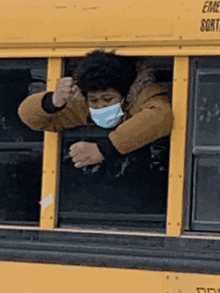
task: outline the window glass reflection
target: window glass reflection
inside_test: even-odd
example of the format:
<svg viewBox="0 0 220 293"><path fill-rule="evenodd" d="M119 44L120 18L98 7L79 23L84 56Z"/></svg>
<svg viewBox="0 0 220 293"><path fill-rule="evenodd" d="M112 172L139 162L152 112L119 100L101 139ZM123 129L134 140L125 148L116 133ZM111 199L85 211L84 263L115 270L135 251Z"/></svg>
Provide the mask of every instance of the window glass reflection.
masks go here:
<svg viewBox="0 0 220 293"><path fill-rule="evenodd" d="M220 157L204 158L197 158L196 160L194 186L194 194L195 192L194 199L194 221L216 222L220 222L220 213L219 215L220 202L219 198L220 192Z"/></svg>
<svg viewBox="0 0 220 293"><path fill-rule="evenodd" d="M17 112L22 100L32 93L46 90L46 83L47 63L47 59L0 59L0 93L1 97L0 120L0 189L1 196L0 199L0 224L38 225L40 208L39 204L40 198L42 163L42 154L43 132L37 132L30 129L19 119Z"/></svg>
<svg viewBox="0 0 220 293"><path fill-rule="evenodd" d="M40 59L0 59L0 92L1 98L0 121L0 127L1 133L0 138L0 142L14 142L37 141L42 141L43 137L43 132L35 132L31 130L22 123L17 114L18 107L23 99L32 93L46 90L46 80L47 64L46 60Z"/></svg>
<svg viewBox="0 0 220 293"><path fill-rule="evenodd" d="M196 99L197 97L196 120L196 131L195 144L196 146L207 145L220 145L220 74L208 73L202 73L198 74L197 85L197 92Z"/></svg>
<svg viewBox="0 0 220 293"><path fill-rule="evenodd" d="M8 151L4 150L0 150L0 174L1 178L0 183L0 190L1 196L0 203L0 223L22 224L22 223L30 225L32 223L37 225L39 220L39 207L41 183L42 153L42 146L38 147L32 147L32 149L20 150L12 150Z"/></svg>
<svg viewBox="0 0 220 293"><path fill-rule="evenodd" d="M65 131L63 135L60 190L59 207L59 215L60 221L64 224L72 224L76 223L83 218L91 221L91 213L94 221L95 217L97 213L97 220L101 215L106 214L106 221L109 214L114 215L119 219L128 214L131 214L131 221L133 215L164 215L166 211L167 181L167 174L166 170L159 169L156 163L156 152L154 157L155 167L151 158L151 151L152 145L149 145L120 158L114 158L114 157L99 164L88 166L81 169L76 169L69 156L69 147L73 144L79 141L86 141L93 142L104 139L108 132L95 127L84 127L86 126ZM165 220L165 217L158 217L158 220Z"/></svg>

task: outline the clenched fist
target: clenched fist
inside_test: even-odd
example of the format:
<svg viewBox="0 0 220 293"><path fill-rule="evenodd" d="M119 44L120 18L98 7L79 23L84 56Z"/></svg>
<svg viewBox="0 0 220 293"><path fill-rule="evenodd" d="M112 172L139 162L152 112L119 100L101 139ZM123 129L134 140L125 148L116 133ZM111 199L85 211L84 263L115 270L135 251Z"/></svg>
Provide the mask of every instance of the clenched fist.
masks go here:
<svg viewBox="0 0 220 293"><path fill-rule="evenodd" d="M65 77L63 78L62 78L57 81L56 88L53 94L52 98L52 102L55 107L61 107L67 102L76 97L79 90L79 88L75 85L72 77Z"/></svg>

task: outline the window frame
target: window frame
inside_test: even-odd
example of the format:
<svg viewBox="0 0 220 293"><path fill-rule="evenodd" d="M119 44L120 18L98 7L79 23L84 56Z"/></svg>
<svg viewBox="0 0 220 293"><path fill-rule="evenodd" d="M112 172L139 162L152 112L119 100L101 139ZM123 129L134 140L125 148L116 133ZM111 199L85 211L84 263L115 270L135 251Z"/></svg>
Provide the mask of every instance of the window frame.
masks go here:
<svg viewBox="0 0 220 293"><path fill-rule="evenodd" d="M48 197L49 194L53 194L53 201L51 209L47 208L48 213L47 216L44 208L41 216L41 228L56 228L58 221L58 209L57 205L58 199L58 186L60 170L60 159L62 135L61 134L57 134L45 132L45 148L44 152L46 153L44 160L43 175L48 179L43 179L42 200ZM51 58L51 63L49 60L48 75L48 80L52 84L48 85L49 90L51 90L55 87L55 83L52 80L63 76L70 71L69 62L70 64L70 58L67 59L61 58L54 63L56 58ZM165 232L166 227L166 223L164 223L160 219L152 220L143 224L137 222L133 228L131 225L118 222L121 225L119 229L126 230L130 228L132 230L136 229L137 231L142 230L148 230L152 227L152 232L156 231ZM56 145L56 150L53 156L49 150L51 149L53 144ZM111 227L105 225L105 223L100 221L102 229L111 229ZM52 193L48 189L52 190L54 185L53 180L56 180L56 187ZM52 179L50 176L51 172L55 172L56 174ZM97 224L90 225L91 229L96 227L97 229ZM90 226L86 223L84 227L82 223L82 229ZM51 166L51 161L55 162L53 168ZM79 60L81 58L78 56L72 56ZM157 222L159 222L161 227L157 228ZM49 181L51 185L50 188L47 187ZM52 69L54 65L55 70ZM134 53L132 56L136 56ZM147 56L146 54L142 56ZM173 57L169 57L173 59Z"/></svg>
<svg viewBox="0 0 220 293"><path fill-rule="evenodd" d="M186 163L185 176L186 176L184 197L185 201L184 207L186 212L184 218L184 230L194 232L204 231L205 234L211 233L216 234L219 230L220 222L208 222L199 221L195 220L195 212L196 214L194 203L195 205L195 188L196 172L199 158L215 156L220 156L219 147L217 146L194 147L196 138L196 128L195 113L197 105L197 101L195 99L197 90L196 86L198 75L197 77L196 70L197 62L203 58L208 58L213 57L219 60L219 56L213 55L215 56L201 56L203 57L192 56L190 59L190 76L191 82L189 92L189 108L187 128L187 142ZM217 70L212 71L211 73L211 69L204 69L204 76L206 70L208 74L217 74ZM219 69L218 72L220 73Z"/></svg>
<svg viewBox="0 0 220 293"><path fill-rule="evenodd" d="M216 260L219 256L220 237L207 237L207 235L200 236L193 233L184 235L182 230L183 210L182 202L184 175L180 178L178 172L183 169L185 162L181 162L176 170L175 160L180 142L177 143L176 138L180 137L180 141L186 139L185 122L188 98L188 65L189 57L174 56L173 94L175 98L173 102L174 110L184 110L179 117L176 117L175 126L171 136L171 150L170 161L172 168L169 174L169 180L167 226L166 233L154 233L150 231L141 232L121 231L82 229L64 229L56 228L56 196L51 209L41 209L41 220L40 227L30 227L0 226L0 259L6 261L55 263L75 265L114 267L153 270L169 270L178 272L219 273L220 269ZM55 187L59 172L59 158L56 159L59 152L60 134L46 132L44 143L44 166L49 167L49 156L47 152L51 144L56 146L55 152L52 156L55 164L47 170L47 177L43 171L44 181L42 191L42 200L48 195L48 190L44 189L46 180L50 189ZM51 83L47 90L53 90L56 80L62 72L62 57L48 57L52 65L48 79ZM183 100L178 104L178 95L184 87ZM181 151L184 155L185 144L181 144ZM52 189L57 196L58 189ZM144 49L142 55L147 55ZM176 185L178 192L174 192ZM110 238L115 245L111 245ZM54 74L53 68L57 68ZM184 65L184 70L180 70Z"/></svg>

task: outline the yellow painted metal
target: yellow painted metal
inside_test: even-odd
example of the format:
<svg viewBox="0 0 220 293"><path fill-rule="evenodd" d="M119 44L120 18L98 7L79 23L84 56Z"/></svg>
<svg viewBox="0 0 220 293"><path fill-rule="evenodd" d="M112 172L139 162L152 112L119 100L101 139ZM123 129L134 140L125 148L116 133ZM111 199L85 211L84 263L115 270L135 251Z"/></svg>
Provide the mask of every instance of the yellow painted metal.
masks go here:
<svg viewBox="0 0 220 293"><path fill-rule="evenodd" d="M56 227L57 221L57 215L58 193L59 164L60 162L59 158L60 148L60 133L46 132L44 134L44 141L43 164L42 191L41 201L42 201L41 207L40 224L41 229L52 229ZM61 77L63 68L62 67L62 59L58 58L50 58L48 61L48 67L47 88L49 91L53 91L55 87L57 80ZM52 195L52 202L48 201Z"/></svg>
<svg viewBox="0 0 220 293"><path fill-rule="evenodd" d="M98 47L98 48L102 47L107 50L110 48L111 50L115 49L118 54L123 54L127 56L131 55L135 55L139 56L143 55L148 56L220 56L220 46L193 46L193 43L189 46L181 46L181 50L179 47L171 47L160 45L154 47L150 46L146 47L141 43L136 47L129 46L129 44L125 47L121 47L119 42L117 46L111 46L111 47L94 44L94 47L90 46L83 48L68 48L68 47L60 49L59 48L55 50L42 48L37 49L35 48L23 49L25 48L5 49L0 50L0 59L3 58L59 58L64 57L62 58L77 57L83 56L87 53Z"/></svg>
<svg viewBox="0 0 220 293"><path fill-rule="evenodd" d="M155 46L166 46L170 47L173 44L178 47L180 41L194 41L193 46L205 46L210 39L208 46L216 40L220 41L220 23L218 16L220 12L220 8L217 1L192 0L184 0L180 1L172 0L147 0L139 0L138 2L134 0L113 0L109 1L97 0L76 0L72 1L68 0L42 0L32 4L26 0L9 0L0 3L0 27L5 27L0 32L0 51L4 48L8 49L23 48L44 48L48 47L52 51L57 46L62 46L81 47L82 43L87 46L92 42L92 47L102 44L112 46L111 42L119 42L124 43L124 46L140 46L142 42L165 42ZM218 4L209 8L210 2Z"/></svg>
<svg viewBox="0 0 220 293"><path fill-rule="evenodd" d="M0 262L0 292L5 293L13 292L20 293L46 293L50 292L57 293L63 292L68 293L76 292L107 293L135 293L153 292L158 293L165 292L166 286L168 289L168 281L164 272L153 272L149 271L125 269L85 267L61 265L39 264L8 262Z"/></svg>
<svg viewBox="0 0 220 293"><path fill-rule="evenodd" d="M0 26L4 28L4 32L0 32L0 43L15 42L34 42L38 41L43 42L81 42L93 40L104 41L109 39L114 40L129 40L134 41L138 39L165 37L169 37L174 39L173 32L173 9L177 11L179 5L173 0L168 4L165 0L159 0L160 9L158 9L158 3L152 0L146 2L146 0L140 0L137 2L133 0L115 0L109 1L95 0L91 2L90 0L61 1L45 0L33 5L24 0L18 2L14 0L10 0L5 3L0 5Z"/></svg>
<svg viewBox="0 0 220 293"><path fill-rule="evenodd" d="M192 45L188 47L181 47L181 49L174 47L166 47L162 46L152 47L145 47L140 44L141 46L132 48L132 47L121 48L120 46L116 47L112 47L110 48L115 50L119 54L123 54L127 56L130 55L135 55L139 56L143 55L148 56L220 56L220 46L194 46ZM102 46L96 46L80 49L70 48L62 49L58 49L54 51L50 49L15 49L7 50L9 49L0 50L0 58L39 58L59 58L64 57L62 58L77 57L84 56L87 52L91 51L96 48ZM106 50L110 47L106 46Z"/></svg>
<svg viewBox="0 0 220 293"><path fill-rule="evenodd" d="M183 203L184 181L186 142L187 121L188 105L188 93L189 71L189 57L174 57L174 69L173 88L172 107L174 115L174 122L171 137L170 155L169 176L168 201L167 216L167 236L178 236L182 233L183 211Z"/></svg>
<svg viewBox="0 0 220 293"><path fill-rule="evenodd" d="M40 40L33 43L27 42L0 43L0 48L1 52L5 50L11 50L12 53L14 49L19 50L35 50L49 52L60 51L67 50L71 51L76 50L82 50L82 48L106 47L107 48L140 48L144 47L148 49L162 47L168 49L179 49L191 47L195 47L206 46L208 50L211 47L220 47L220 39L210 39L206 40L200 39L190 40L183 40L182 38L177 40L162 39L152 40L137 40L133 41L131 40L123 41L123 39L120 39L112 41L94 41L64 42L49 42L45 43Z"/></svg>
<svg viewBox="0 0 220 293"><path fill-rule="evenodd" d="M167 274L168 281L169 283L169 287L167 291L167 293L183 293L187 292L198 293L216 293L220 292L220 275L203 274L189 273L178 273L172 272Z"/></svg>
<svg viewBox="0 0 220 293"><path fill-rule="evenodd" d="M0 262L0 292L9 293L9 292L24 293L46 293L50 292L57 293L64 292L68 293L72 292L121 293L142 293L146 292L163 293L182 293L186 292L199 293L216 293L220 291L220 276L216 275L189 273L161 272L155 271L136 270L115 268L108 268L86 267L61 265L6 262Z"/></svg>

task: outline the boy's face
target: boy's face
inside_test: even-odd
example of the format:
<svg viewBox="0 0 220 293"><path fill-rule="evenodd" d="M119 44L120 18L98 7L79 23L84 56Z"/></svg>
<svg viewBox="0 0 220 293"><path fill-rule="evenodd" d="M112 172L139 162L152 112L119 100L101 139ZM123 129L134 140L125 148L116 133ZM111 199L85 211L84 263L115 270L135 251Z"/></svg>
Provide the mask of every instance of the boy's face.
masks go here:
<svg viewBox="0 0 220 293"><path fill-rule="evenodd" d="M87 95L88 99L87 100L90 108L97 109L108 107L121 102L122 101L122 97L118 92L113 89L106 89L108 90L104 91L88 92Z"/></svg>

